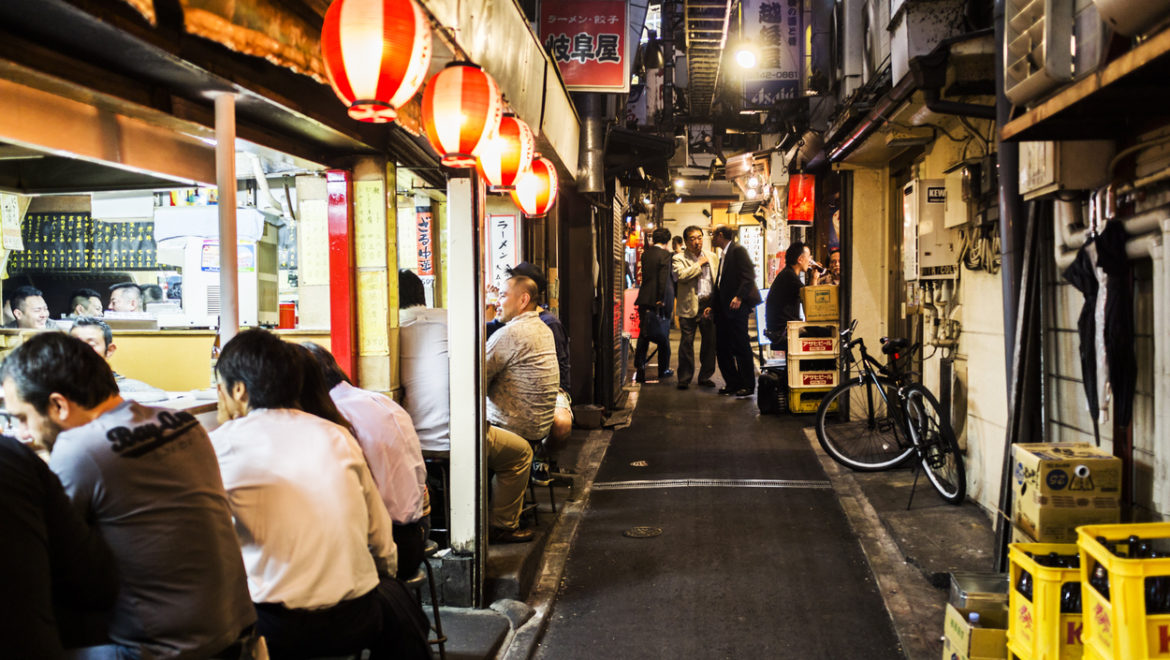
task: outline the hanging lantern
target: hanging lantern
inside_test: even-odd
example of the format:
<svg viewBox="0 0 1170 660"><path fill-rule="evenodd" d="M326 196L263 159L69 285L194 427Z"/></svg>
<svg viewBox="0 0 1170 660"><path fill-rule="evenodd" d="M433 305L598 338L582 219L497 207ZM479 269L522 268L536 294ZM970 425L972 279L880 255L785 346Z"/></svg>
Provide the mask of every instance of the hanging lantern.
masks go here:
<svg viewBox="0 0 1170 660"><path fill-rule="evenodd" d="M322 28L321 45L324 64L330 83L338 97L347 105L349 115L356 120L374 123L392 122L397 116L396 109L406 103L419 89L429 68L432 48L432 35L426 17L413 0L335 0L327 10Z"/></svg>
<svg viewBox="0 0 1170 660"><path fill-rule="evenodd" d="M455 168L475 167L478 150L497 132L502 116L502 102L496 82L478 66L464 62L452 62L429 80L423 95L422 110L424 126L429 142L441 156L442 165Z"/></svg>
<svg viewBox="0 0 1170 660"><path fill-rule="evenodd" d="M807 174L792 174L789 179L788 188L787 221L789 225L802 226L809 226L813 224L814 216L815 188L815 175Z"/></svg>
<svg viewBox="0 0 1170 660"><path fill-rule="evenodd" d="M493 190L500 191L514 190L516 180L530 167L534 154L534 138L531 130L525 122L508 113L503 116L496 136L481 147L477 159L476 166L480 174Z"/></svg>
<svg viewBox="0 0 1170 660"><path fill-rule="evenodd" d="M532 162L531 169L517 180L515 188L511 193L512 201L529 217L541 217L547 214L556 201L558 181L555 168L550 161L542 157L537 156Z"/></svg>

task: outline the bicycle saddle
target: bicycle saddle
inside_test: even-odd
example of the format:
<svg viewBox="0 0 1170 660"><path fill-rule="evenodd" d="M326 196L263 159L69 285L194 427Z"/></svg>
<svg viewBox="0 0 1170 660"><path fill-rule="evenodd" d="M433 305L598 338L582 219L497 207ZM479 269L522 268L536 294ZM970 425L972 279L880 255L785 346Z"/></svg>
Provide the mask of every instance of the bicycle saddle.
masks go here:
<svg viewBox="0 0 1170 660"><path fill-rule="evenodd" d="M908 339L902 338L892 338L882 338L882 352L887 355L898 353L909 347L910 343Z"/></svg>

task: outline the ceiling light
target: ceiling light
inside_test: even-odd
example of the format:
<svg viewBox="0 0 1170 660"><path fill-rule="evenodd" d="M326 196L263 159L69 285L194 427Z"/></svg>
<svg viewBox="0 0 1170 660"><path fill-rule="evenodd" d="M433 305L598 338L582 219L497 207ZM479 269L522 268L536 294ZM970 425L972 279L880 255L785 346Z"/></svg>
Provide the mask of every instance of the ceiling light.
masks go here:
<svg viewBox="0 0 1170 660"><path fill-rule="evenodd" d="M745 191L745 196L749 199L754 199L758 192L754 189L750 188Z"/></svg>
<svg viewBox="0 0 1170 660"><path fill-rule="evenodd" d="M748 188L758 188L760 183L759 177L754 175L749 178L748 183Z"/></svg>
<svg viewBox="0 0 1170 660"><path fill-rule="evenodd" d="M652 203L652 202L651 198L647 195L643 197L643 203L648 205Z"/></svg>
<svg viewBox="0 0 1170 660"><path fill-rule="evenodd" d="M648 230L653 230L654 228L654 224L652 223L647 223L646 228Z"/></svg>
<svg viewBox="0 0 1170 660"><path fill-rule="evenodd" d="M685 184L684 180L682 178L678 178L674 180L674 186L677 188L682 188Z"/></svg>
<svg viewBox="0 0 1170 660"><path fill-rule="evenodd" d="M677 204L681 204L683 200L683 199L681 196L677 196L675 200L676 205Z"/></svg>

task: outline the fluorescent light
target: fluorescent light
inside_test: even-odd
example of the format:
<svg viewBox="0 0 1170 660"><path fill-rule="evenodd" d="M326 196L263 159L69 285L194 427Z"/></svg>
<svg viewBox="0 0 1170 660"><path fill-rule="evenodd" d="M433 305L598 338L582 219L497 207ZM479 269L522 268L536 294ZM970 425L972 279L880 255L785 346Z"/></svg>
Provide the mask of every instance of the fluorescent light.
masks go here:
<svg viewBox="0 0 1170 660"><path fill-rule="evenodd" d="M754 50L748 47L744 46L738 49L735 54L735 58L740 67L746 69L752 69L756 67L758 62L758 57Z"/></svg>

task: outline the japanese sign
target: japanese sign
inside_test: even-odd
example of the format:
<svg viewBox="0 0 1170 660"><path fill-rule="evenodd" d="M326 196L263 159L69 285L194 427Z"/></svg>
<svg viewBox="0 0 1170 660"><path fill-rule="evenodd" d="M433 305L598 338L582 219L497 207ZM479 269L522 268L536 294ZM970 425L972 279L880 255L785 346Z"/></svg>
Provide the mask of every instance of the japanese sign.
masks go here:
<svg viewBox="0 0 1170 660"><path fill-rule="evenodd" d="M62 213L29 213L20 227L24 252L14 252L9 258L8 266L10 274L68 270L153 270L157 268L154 222L120 222L110 223L93 220L88 213Z"/></svg>
<svg viewBox="0 0 1170 660"><path fill-rule="evenodd" d="M507 277L506 270L519 263L519 224L515 215L507 214L493 214L489 216L490 250L489 277L493 286L500 288Z"/></svg>
<svg viewBox="0 0 1170 660"><path fill-rule="evenodd" d="M17 196L0 193L0 242L0 247L9 250L24 250L21 233L20 212Z"/></svg>
<svg viewBox="0 0 1170 660"><path fill-rule="evenodd" d="M202 244L200 260L201 270L207 272L220 272L220 252L218 239L205 239ZM239 242L237 249L238 272L255 272L256 268L255 243Z"/></svg>
<svg viewBox="0 0 1170 660"><path fill-rule="evenodd" d="M802 0L743 0L743 37L756 46L759 53L758 67L746 73L744 83L745 107L770 107L778 101L797 98L801 92L803 24Z"/></svg>
<svg viewBox="0 0 1170 660"><path fill-rule="evenodd" d="M571 91L629 92L629 71L627 35L627 3L623 1L605 0L580 1L556 0L543 0L540 4L540 37L547 51L557 64L567 87Z"/></svg>
<svg viewBox="0 0 1170 660"><path fill-rule="evenodd" d="M740 225L739 230L739 241L747 250L755 266L756 282L758 288L765 288L764 279L765 274L764 269L765 261L763 228L759 225Z"/></svg>
<svg viewBox="0 0 1170 660"><path fill-rule="evenodd" d="M435 274L433 219L432 213L429 207L416 207L417 251L418 263L417 274L421 277L429 277Z"/></svg>

